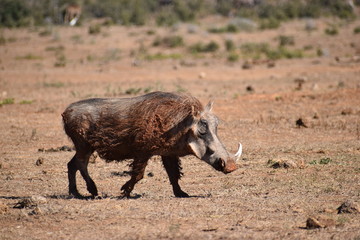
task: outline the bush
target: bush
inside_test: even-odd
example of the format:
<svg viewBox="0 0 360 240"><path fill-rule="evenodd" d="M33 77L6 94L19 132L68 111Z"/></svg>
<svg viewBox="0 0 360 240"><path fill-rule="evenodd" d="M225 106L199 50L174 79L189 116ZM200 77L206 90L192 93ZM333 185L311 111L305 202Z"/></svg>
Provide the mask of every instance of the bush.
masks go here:
<svg viewBox="0 0 360 240"><path fill-rule="evenodd" d="M193 53L199 53L216 52L219 48L219 44L213 41L212 41L207 44L199 43L193 44L195 45L190 46L190 51Z"/></svg>
<svg viewBox="0 0 360 240"><path fill-rule="evenodd" d="M278 37L279 42L279 46L293 45L295 44L294 37L295 36L291 36L281 35Z"/></svg>
<svg viewBox="0 0 360 240"><path fill-rule="evenodd" d="M26 1L18 0L0 0L0 22L1 26L10 27L18 27L25 26L29 25L30 21L29 19L30 13L30 11L26 3Z"/></svg>
<svg viewBox="0 0 360 240"><path fill-rule="evenodd" d="M233 40L226 40L225 43L225 47L227 51L234 51L236 48L235 44Z"/></svg>
<svg viewBox="0 0 360 240"><path fill-rule="evenodd" d="M93 24L95 25L90 25L88 29L88 33L93 35L98 34L101 32L101 28L100 24Z"/></svg>
<svg viewBox="0 0 360 240"><path fill-rule="evenodd" d="M240 56L239 55L239 54L235 52L232 52L228 55L227 60L230 62L234 62L238 61Z"/></svg>
<svg viewBox="0 0 360 240"><path fill-rule="evenodd" d="M210 28L208 31L208 32L213 33L234 33L238 32L238 27L236 25L232 24L228 24L226 27L214 28Z"/></svg>
<svg viewBox="0 0 360 240"><path fill-rule="evenodd" d="M297 49L293 50L280 46L280 47L274 49L270 48L268 44L264 43L245 43L247 44L243 44L240 48L243 54L247 57L255 59L258 59L264 56L269 59L274 60L285 58L290 59L296 58L300 58L304 57L303 51L301 49Z"/></svg>
<svg viewBox="0 0 360 240"><path fill-rule="evenodd" d="M359 34L360 32L360 26L356 26L358 27L355 27L353 31L355 35L356 34Z"/></svg>
<svg viewBox="0 0 360 240"><path fill-rule="evenodd" d="M265 29L275 29L279 28L281 24L279 20L275 18L271 17L266 19L261 20L260 25L260 29L264 30Z"/></svg>
<svg viewBox="0 0 360 240"><path fill-rule="evenodd" d="M153 46L162 46L172 48L183 46L184 44L183 38L180 36L170 36L162 38L158 37L156 38L153 43Z"/></svg>
<svg viewBox="0 0 360 240"><path fill-rule="evenodd" d="M332 36L336 35L338 34L338 30L337 27L333 26L329 27L325 29L325 34Z"/></svg>

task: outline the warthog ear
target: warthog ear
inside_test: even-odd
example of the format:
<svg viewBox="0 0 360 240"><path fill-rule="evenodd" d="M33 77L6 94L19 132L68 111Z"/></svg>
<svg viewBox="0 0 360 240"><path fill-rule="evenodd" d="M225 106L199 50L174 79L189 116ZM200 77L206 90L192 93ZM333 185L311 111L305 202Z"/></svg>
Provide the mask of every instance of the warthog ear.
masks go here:
<svg viewBox="0 0 360 240"><path fill-rule="evenodd" d="M211 112L212 110L213 105L213 101L212 100L210 101L209 102L205 107L205 112Z"/></svg>
<svg viewBox="0 0 360 240"><path fill-rule="evenodd" d="M195 119L199 119L200 113L199 111L196 111L194 106L191 106L192 110L191 115L192 113L192 115Z"/></svg>
<svg viewBox="0 0 360 240"><path fill-rule="evenodd" d="M197 158L202 159L206 152L206 147L203 141L202 142L199 138L191 137L190 138L188 143L192 151Z"/></svg>

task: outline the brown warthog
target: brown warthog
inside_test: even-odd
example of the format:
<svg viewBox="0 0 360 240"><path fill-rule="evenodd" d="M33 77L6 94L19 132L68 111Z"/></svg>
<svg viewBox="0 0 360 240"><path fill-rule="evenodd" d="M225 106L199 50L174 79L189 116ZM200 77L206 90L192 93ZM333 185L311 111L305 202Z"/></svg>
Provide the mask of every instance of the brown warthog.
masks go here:
<svg viewBox="0 0 360 240"><path fill-rule="evenodd" d="M70 105L62 115L66 134L72 139L76 149L75 155L68 164L69 193L77 197L82 198L76 187L76 172L79 170L87 185L87 190L94 196L98 195L96 185L89 175L87 168L90 157L95 150L100 157L108 161L129 159L133 159L131 175L131 179L122 186L122 197L129 197L136 183L143 178L145 168L150 157L160 155L176 197L188 197L189 195L181 190L178 181L182 175L181 170L180 157L192 154L224 173L230 173L236 169L235 156L229 154L217 136L218 118L211 113L212 103L210 103L204 108L198 100L190 95L161 92L154 92L145 95L131 98L99 98L83 100Z"/></svg>

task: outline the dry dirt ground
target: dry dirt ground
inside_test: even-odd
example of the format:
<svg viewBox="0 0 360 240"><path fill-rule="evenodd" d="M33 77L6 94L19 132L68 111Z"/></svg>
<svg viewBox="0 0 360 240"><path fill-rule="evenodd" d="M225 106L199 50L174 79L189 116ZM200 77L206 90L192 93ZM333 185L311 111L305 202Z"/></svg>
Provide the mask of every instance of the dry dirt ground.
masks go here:
<svg viewBox="0 0 360 240"><path fill-rule="evenodd" d="M205 29L215 21L205 21L194 31L189 31L190 25L180 25L175 29L148 27L102 27L99 35L88 35L88 26L0 30L5 43L0 46L0 96L2 104L0 110L0 239L360 239L360 213L338 214L336 209L347 200L359 205L360 187L360 63L356 56L360 56L360 34L355 35L352 30L360 24L359 20L350 23L338 22L339 34L331 37L323 32L332 19L316 20L317 29L309 33L304 30L305 21L286 23L280 29L231 34L207 34ZM61 114L69 103L88 97L127 97L154 90L173 91L186 91L197 97L205 104L211 99L215 101L214 110L221 120L218 134L230 152L235 152L238 142L243 143L243 154L236 171L228 175L217 172L205 163L191 156L182 159L184 176L180 183L184 191L190 194L191 198L179 199L174 197L165 172L158 158L154 158L148 165L144 179L136 185L132 199L118 199L120 188L129 178L127 174L129 162L107 163L98 158L88 167L103 199L83 200L69 198L67 190L67 163L75 151L59 151L60 146L73 146L62 130ZM227 62L223 42L229 37L238 45L248 42L265 42L275 46L279 35L294 35L295 48L307 49L303 59L277 60L274 67L268 67L266 63L255 64L249 69L243 69L244 58L236 62ZM213 39L220 43L221 49L215 54L209 53L193 56L187 53L186 46L173 49L151 46L156 36L165 36L171 34L181 35L187 46L198 41L207 42ZM143 60L139 55L159 53L183 53L183 59ZM319 220L319 226L307 230L306 223L309 216ZM79 189L84 195L88 194L79 175ZM297 127L296 121L301 118L307 127ZM295 79L304 79L305 83L299 89ZM326 54L318 58L316 53L319 48Z"/></svg>

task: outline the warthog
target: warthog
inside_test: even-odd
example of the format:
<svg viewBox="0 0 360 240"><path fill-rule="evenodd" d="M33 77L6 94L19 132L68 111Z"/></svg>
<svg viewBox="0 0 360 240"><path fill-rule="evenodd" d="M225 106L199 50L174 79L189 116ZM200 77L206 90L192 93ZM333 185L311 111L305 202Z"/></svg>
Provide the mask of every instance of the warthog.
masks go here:
<svg viewBox="0 0 360 240"><path fill-rule="evenodd" d="M131 98L96 98L84 100L71 104L62 115L66 134L70 137L74 144L76 151L75 155L68 164L69 193L76 197L81 198L76 186L76 172L79 170L86 183L88 191L94 196L98 195L96 185L89 175L87 168L90 157L95 150L105 161L120 161L126 159L133 159L131 166L131 179L122 186L122 197L129 197L136 183L143 178L145 168L149 159L155 155L160 155L176 197L189 197L180 187L178 182L183 173L179 157L193 155L209 164L219 171L230 173L236 169L235 156L229 154L217 136L218 118L211 113L212 105L211 101L204 109L199 100L189 95L161 92L154 92L145 95Z"/></svg>

